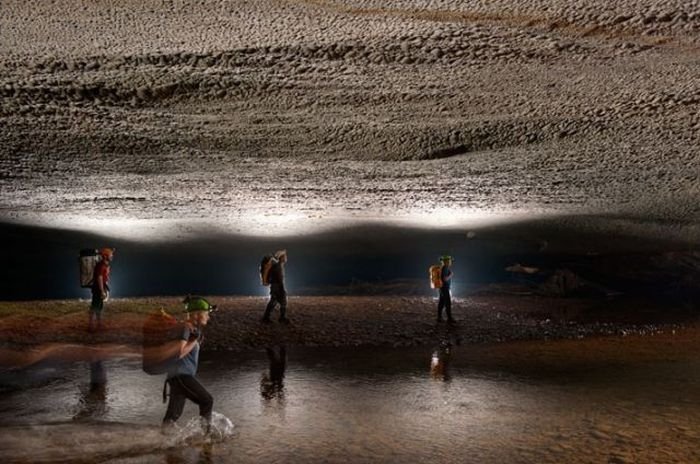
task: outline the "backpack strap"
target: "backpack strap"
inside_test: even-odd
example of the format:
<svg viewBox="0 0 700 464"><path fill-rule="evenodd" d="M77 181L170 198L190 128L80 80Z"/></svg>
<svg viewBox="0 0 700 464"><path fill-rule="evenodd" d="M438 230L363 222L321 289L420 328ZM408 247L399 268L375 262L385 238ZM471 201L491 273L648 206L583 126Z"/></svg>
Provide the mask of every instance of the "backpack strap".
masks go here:
<svg viewBox="0 0 700 464"><path fill-rule="evenodd" d="M166 403L167 397L169 396L168 391L168 379L166 378L164 382L162 397L163 403Z"/></svg>

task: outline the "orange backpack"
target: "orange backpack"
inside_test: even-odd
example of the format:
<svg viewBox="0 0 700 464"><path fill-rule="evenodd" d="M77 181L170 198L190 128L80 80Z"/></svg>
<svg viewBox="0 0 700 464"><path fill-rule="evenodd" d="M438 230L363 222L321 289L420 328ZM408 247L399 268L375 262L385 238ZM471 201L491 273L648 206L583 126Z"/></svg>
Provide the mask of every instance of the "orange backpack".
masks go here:
<svg viewBox="0 0 700 464"><path fill-rule="evenodd" d="M161 309L150 314L145 320L143 326L143 333L142 346L143 350L142 359L142 367L145 372L152 375L159 375L167 372L170 367L174 365L179 351L179 336L184 325L173 316L162 309Z"/></svg>
<svg viewBox="0 0 700 464"><path fill-rule="evenodd" d="M438 289L442 287L441 271L442 267L441 265L432 265L429 269L430 285L432 289Z"/></svg>

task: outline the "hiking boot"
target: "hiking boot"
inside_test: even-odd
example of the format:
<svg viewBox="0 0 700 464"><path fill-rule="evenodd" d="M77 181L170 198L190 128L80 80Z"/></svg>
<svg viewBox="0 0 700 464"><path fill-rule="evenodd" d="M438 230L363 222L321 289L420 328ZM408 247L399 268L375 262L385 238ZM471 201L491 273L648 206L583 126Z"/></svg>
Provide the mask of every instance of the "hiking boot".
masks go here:
<svg viewBox="0 0 700 464"><path fill-rule="evenodd" d="M436 321L437 323L441 323L444 322L443 318L442 317L438 317Z"/></svg>
<svg viewBox="0 0 700 464"><path fill-rule="evenodd" d="M212 431L212 429L211 418L200 417L200 426L204 435L207 436L211 435Z"/></svg>
<svg viewBox="0 0 700 464"><path fill-rule="evenodd" d="M285 317L281 317L279 320L280 323L285 324L290 324L290 320Z"/></svg>
<svg viewBox="0 0 700 464"><path fill-rule="evenodd" d="M272 321L268 318L263 317L260 322L264 324L270 324Z"/></svg>
<svg viewBox="0 0 700 464"><path fill-rule="evenodd" d="M451 318L449 318L447 322L449 323L447 324L455 324L458 322L455 319Z"/></svg>

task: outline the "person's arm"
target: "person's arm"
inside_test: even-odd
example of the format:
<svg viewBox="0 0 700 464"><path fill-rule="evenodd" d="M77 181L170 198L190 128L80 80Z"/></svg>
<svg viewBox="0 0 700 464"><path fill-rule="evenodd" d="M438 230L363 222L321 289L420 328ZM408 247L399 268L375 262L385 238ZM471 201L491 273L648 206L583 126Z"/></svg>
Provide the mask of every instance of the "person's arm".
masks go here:
<svg viewBox="0 0 700 464"><path fill-rule="evenodd" d="M99 292L100 295L103 300L106 296L104 280L101 271L97 276L97 281L96 281Z"/></svg>
<svg viewBox="0 0 700 464"><path fill-rule="evenodd" d="M191 337L192 331L193 333L193 328L188 324L183 331L182 335L182 339L180 340L180 344L178 358L181 359L188 355L194 348L196 343L198 342L198 337Z"/></svg>
<svg viewBox="0 0 700 464"><path fill-rule="evenodd" d="M106 296L106 292L110 292L109 282L110 272L110 268L106 265L103 269L103 279L102 277L103 283L103 288L105 296Z"/></svg>
<svg viewBox="0 0 700 464"><path fill-rule="evenodd" d="M193 339L189 341L181 340L180 343L180 347L179 351L178 358L181 359L188 355L193 349L194 348L196 343L197 343L197 339Z"/></svg>

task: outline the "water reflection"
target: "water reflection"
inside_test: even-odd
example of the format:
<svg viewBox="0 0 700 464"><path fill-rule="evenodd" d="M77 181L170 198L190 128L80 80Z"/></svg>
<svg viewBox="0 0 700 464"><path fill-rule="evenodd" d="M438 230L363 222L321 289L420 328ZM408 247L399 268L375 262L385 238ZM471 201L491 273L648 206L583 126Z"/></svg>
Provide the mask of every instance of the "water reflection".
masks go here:
<svg viewBox="0 0 700 464"><path fill-rule="evenodd" d="M452 343L444 339L433 352L432 354L430 366L430 374L433 379L449 382L451 378L449 370L449 361L450 363Z"/></svg>
<svg viewBox="0 0 700 464"><path fill-rule="evenodd" d="M105 417L107 410L107 374L103 360L97 360L90 363L90 381L89 386L81 385L80 389L81 393L78 410L74 417L74 420Z"/></svg>
<svg viewBox="0 0 700 464"><path fill-rule="evenodd" d="M260 383L260 390L262 398L268 402L274 400L283 405L284 401L284 380L287 360L286 347L283 345L267 347L266 351L269 364L269 372L263 374Z"/></svg>
<svg viewBox="0 0 700 464"><path fill-rule="evenodd" d="M101 373L99 364L91 365L90 379L108 379L109 410L100 421L64 421L75 414L77 381L87 385L85 368L65 370L62 380L0 395L0 445L4 461L14 462L102 462L112 458L115 464L185 463L386 462L535 462L539 463L632 462L700 462L700 389L700 362L671 354L667 361L611 363L612 351L580 365L571 360L578 351L600 345L578 342L537 345L536 349L521 343L505 352L503 346L461 347L458 339L445 335L433 351L422 347L398 350L359 349L345 350L305 350L274 345L263 353L232 357L227 353L204 366L202 374L218 401L217 408L224 416L212 415L215 430L229 430L211 441L200 433L196 408L188 408L184 415L191 420L178 430L182 436L164 436L157 425L162 411L157 392L163 379L142 373L140 360L106 362ZM648 345L662 350L668 340L649 337ZM225 416L235 418L238 433L234 434ZM617 339L610 349L620 350Z"/></svg>

